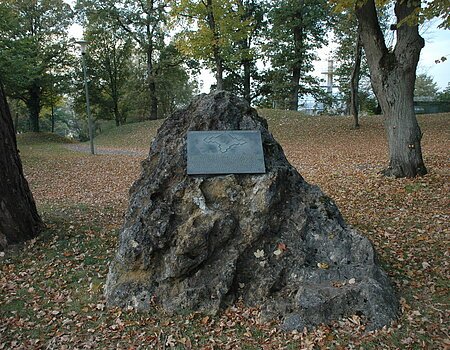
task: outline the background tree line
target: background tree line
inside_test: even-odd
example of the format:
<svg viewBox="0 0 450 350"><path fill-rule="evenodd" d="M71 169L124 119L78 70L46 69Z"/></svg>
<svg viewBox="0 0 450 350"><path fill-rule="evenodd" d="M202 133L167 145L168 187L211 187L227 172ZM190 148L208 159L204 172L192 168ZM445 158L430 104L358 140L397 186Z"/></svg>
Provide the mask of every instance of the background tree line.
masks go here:
<svg viewBox="0 0 450 350"><path fill-rule="evenodd" d="M333 40L339 44L333 57L337 65L336 76L340 91L339 104L348 113L356 114L361 109L377 113L377 100L372 90L369 71L359 40L357 18L352 10L336 12L334 2L305 0L147 0L78 0L73 9L61 0L5 0L0 5L0 72L18 129L37 131L42 129L80 138L87 136L84 105L83 83L79 54L67 35L70 25L76 22L83 25L85 39L89 40L87 62L92 109L95 119L113 119L118 126L128 121L162 118L184 105L199 91L198 74L201 67L211 68L216 78L216 88L228 90L240 95L254 105L298 110L300 97L310 96L329 105L331 96L327 94L320 80L313 75L313 62L318 59L325 60L329 57L318 57L316 52L327 44L327 33L334 33ZM379 10L383 30L389 34L388 8ZM433 81L426 76L421 79L421 89L432 89Z"/></svg>

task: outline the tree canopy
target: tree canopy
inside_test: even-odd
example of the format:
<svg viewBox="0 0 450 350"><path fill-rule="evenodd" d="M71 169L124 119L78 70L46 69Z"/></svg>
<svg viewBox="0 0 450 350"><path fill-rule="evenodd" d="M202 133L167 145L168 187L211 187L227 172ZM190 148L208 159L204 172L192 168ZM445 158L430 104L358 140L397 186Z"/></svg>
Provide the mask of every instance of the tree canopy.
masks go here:
<svg viewBox="0 0 450 350"><path fill-rule="evenodd" d="M72 11L69 5L61 0L42 0L29 2L25 1L8 0L1 3L0 10L1 17L0 30L0 75L5 85L6 93L10 96L23 101L27 106L33 131L39 131L39 117L42 106L49 103L47 97L52 96L49 91L56 91L54 82L66 79L70 60L67 48L68 37L67 32L69 26L72 22Z"/></svg>

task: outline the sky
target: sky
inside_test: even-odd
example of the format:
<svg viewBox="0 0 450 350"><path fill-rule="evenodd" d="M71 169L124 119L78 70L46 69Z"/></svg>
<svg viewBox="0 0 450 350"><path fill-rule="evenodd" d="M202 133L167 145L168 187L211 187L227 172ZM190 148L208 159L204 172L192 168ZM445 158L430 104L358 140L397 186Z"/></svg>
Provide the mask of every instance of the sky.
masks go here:
<svg viewBox="0 0 450 350"><path fill-rule="evenodd" d="M442 89L446 87L450 81L450 30L437 29L435 24L422 35L425 40L425 47L422 49L417 73L425 73L433 77L439 88ZM448 59L444 62L436 64L435 61L444 56Z"/></svg>
<svg viewBox="0 0 450 350"><path fill-rule="evenodd" d="M417 71L418 74L425 73L433 78L440 90L445 89L450 81L450 30L437 29L437 23L430 23L426 28L422 28L421 33L425 40L425 46L421 52L419 64ZM327 71L328 59L333 48L333 44L319 50L318 55L321 59L314 63L315 70L314 75L321 78L325 78L321 73ZM209 92L211 85L216 83L212 72L206 69L203 69L197 79L200 84L200 92ZM69 31L69 35L78 39L82 38L82 27L77 24L73 24ZM447 58L446 62L435 63L436 60L440 60L443 56ZM65 0L71 4L71 0Z"/></svg>

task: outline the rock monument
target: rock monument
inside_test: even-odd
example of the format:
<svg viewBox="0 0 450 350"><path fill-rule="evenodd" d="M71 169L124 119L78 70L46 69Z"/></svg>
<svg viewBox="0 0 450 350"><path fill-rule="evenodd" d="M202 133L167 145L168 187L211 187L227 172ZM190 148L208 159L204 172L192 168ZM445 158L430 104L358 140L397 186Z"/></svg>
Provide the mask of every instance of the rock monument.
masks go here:
<svg viewBox="0 0 450 350"><path fill-rule="evenodd" d="M368 321L368 329L374 329L388 324L397 316L398 300L386 274L379 266L372 244L368 240L346 225L335 203L316 186L308 184L287 160L282 149L269 132L267 124L246 102L226 92L217 92L207 95L200 95L185 109L176 112L164 122L152 144L148 157L142 164L142 175L131 187L129 207L120 234L117 252L111 264L106 286L106 298L110 306L131 306L143 310L150 308L150 299L156 300L166 311L196 310L208 313L215 313L240 298L248 305L261 305L263 318L280 318L285 329L301 329L355 314L364 315ZM187 132L207 130L260 130L266 170L263 174L187 175Z"/></svg>

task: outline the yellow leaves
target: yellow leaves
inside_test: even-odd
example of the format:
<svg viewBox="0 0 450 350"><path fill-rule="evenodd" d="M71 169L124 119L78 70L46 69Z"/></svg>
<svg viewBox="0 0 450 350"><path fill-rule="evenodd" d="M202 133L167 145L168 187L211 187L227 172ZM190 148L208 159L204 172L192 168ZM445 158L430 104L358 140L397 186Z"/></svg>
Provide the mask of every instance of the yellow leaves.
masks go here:
<svg viewBox="0 0 450 350"><path fill-rule="evenodd" d="M203 325L207 325L210 320L210 317L208 316L206 316L201 319L201 324Z"/></svg>
<svg viewBox="0 0 450 350"><path fill-rule="evenodd" d="M52 234L59 232L64 236L48 242L47 234L23 251L5 254L1 259L0 288L4 292L0 301L3 326L1 349L48 347L52 338L62 343L50 344L55 348L73 348L75 344L86 344L90 336L98 340L97 348L116 348L118 343L136 349L143 346L154 349L172 346L189 349L228 349L251 348L265 349L304 348L363 348L382 343L385 348L398 348L401 340L407 346L421 348L446 347L450 345L442 328L446 313L443 299L449 292L445 283L450 255L447 245L449 214L448 147L449 114L419 117L424 137L427 164L432 171L421 179L387 179L377 175L388 153L381 117L362 118L362 128L357 131L349 130L351 119L344 117L300 117L298 113L283 111L267 111L271 131L281 143L289 160L310 183L316 184L335 200L347 221L373 242L401 296L402 315L394 328L387 328L374 333L364 333L363 321L354 316L339 321L332 327L322 326L306 331L280 332L277 324L260 320L259 308L246 308L240 302L217 316L166 315L153 304L151 313L142 313L129 310L102 308L105 302L101 294L108 260L113 254L117 231L122 223L129 187L140 171L139 158L114 155L89 157L79 153L41 153L37 162L30 162L30 150L23 150L25 172L32 175L31 185ZM155 126L146 122L138 124L131 137L102 140L112 147L147 147L149 140L142 136L154 132ZM255 250L257 263L264 263L266 259L278 259L272 252L279 250L282 258L290 249L278 242L273 247ZM337 289L361 282L349 276L346 281L333 284ZM105 256L95 265L85 265L85 258ZM82 226L100 226L102 231L87 235L91 230ZM85 277L96 276L98 267L104 268L102 276L90 281ZM62 239L72 245L62 247L58 244ZM251 287L246 283L237 285L242 289ZM59 331L69 339L54 335Z"/></svg>
<svg viewBox="0 0 450 350"><path fill-rule="evenodd" d="M324 262L319 262L317 263L317 267L319 267L321 269L327 269L329 268L329 264Z"/></svg>
<svg viewBox="0 0 450 350"><path fill-rule="evenodd" d="M188 0L178 2L173 8L172 17L178 17L181 19L178 23L184 26L183 31L178 35L177 46L180 51L196 59L211 59L214 53L215 48L226 51L232 44L240 41L247 37L252 29L253 18L243 19L244 9L239 2L234 0L212 1L212 8L207 7L205 2Z"/></svg>

